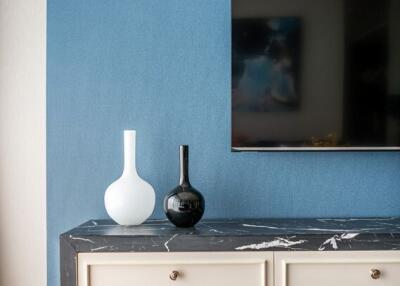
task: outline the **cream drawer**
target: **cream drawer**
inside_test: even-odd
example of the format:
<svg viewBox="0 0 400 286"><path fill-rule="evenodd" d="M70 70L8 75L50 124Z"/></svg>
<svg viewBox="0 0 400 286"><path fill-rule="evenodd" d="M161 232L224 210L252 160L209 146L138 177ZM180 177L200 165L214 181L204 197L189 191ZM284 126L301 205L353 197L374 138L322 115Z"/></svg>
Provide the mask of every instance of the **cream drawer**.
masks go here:
<svg viewBox="0 0 400 286"><path fill-rule="evenodd" d="M400 286L400 256L399 252L345 252L309 252L275 253L276 280L276 286L338 286ZM371 277L372 270L375 275L376 280Z"/></svg>
<svg viewBox="0 0 400 286"><path fill-rule="evenodd" d="M218 286L222 285L239 286L272 286L272 255L267 253L218 253L147 253L115 253L105 254L98 253L94 254L78 254L78 286L134 286L170 286L174 285L201 286ZM178 275L174 281L174 274ZM267 283L269 279L271 283Z"/></svg>

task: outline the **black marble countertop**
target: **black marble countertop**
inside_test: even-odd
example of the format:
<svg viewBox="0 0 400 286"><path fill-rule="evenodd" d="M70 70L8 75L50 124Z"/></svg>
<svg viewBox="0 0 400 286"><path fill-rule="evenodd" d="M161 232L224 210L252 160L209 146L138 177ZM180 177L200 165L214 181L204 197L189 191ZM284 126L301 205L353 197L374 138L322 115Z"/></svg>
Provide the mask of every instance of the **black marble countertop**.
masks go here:
<svg viewBox="0 0 400 286"><path fill-rule="evenodd" d="M75 252L165 252L192 251L320 251L343 250L400 250L400 218L347 218L345 219L264 219L204 220L192 228L183 229L174 227L168 220L151 220L139 226L120 226L109 220L91 220L61 235L61 243L67 245Z"/></svg>

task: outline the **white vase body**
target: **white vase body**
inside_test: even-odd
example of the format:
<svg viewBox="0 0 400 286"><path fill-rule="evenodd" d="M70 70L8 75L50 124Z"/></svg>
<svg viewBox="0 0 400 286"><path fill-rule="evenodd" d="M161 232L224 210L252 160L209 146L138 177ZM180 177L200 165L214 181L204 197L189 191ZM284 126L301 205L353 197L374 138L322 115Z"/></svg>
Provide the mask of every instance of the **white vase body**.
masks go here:
<svg viewBox="0 0 400 286"><path fill-rule="evenodd" d="M122 176L110 185L106 190L104 199L106 211L114 221L121 225L139 225L149 218L153 212L155 204L155 193L153 187L147 182L140 178L137 172L135 160L136 154L136 132L133 130L124 130L124 168Z"/></svg>

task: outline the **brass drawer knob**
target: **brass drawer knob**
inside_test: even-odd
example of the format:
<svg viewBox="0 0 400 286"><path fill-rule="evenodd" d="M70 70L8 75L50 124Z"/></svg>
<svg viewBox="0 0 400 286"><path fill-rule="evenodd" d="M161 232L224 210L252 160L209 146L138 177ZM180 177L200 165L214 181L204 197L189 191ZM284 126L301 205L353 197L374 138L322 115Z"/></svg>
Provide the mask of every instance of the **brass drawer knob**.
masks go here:
<svg viewBox="0 0 400 286"><path fill-rule="evenodd" d="M371 269L370 272L371 278L374 279L379 279L381 275L381 271L377 269Z"/></svg>
<svg viewBox="0 0 400 286"><path fill-rule="evenodd" d="M173 270L169 276L171 280L175 281L178 277L180 274L179 272L174 270L174 272Z"/></svg>

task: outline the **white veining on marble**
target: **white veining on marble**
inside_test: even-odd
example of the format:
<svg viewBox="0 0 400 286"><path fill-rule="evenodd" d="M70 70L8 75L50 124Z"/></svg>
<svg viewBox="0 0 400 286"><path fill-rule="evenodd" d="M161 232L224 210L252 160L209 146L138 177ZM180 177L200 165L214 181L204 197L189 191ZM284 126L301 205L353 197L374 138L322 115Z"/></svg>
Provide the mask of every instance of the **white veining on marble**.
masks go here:
<svg viewBox="0 0 400 286"><path fill-rule="evenodd" d="M318 249L320 251L325 250L327 246L331 245L330 246L334 249L337 250L338 248L338 242L342 242L344 240L350 240L354 238L360 234L358 233L345 233L339 236L337 234L330 238L326 240L322 243Z"/></svg>
<svg viewBox="0 0 400 286"><path fill-rule="evenodd" d="M69 238L73 240L78 240L88 242L94 244L95 244L95 242L91 240L86 238L76 237L75 237L71 235L69 235Z"/></svg>
<svg viewBox="0 0 400 286"><path fill-rule="evenodd" d="M342 218L344 219L338 218L330 218L316 219L317 221L324 222L329 222L333 221L340 222L359 221L374 221L372 222L379 221L388 221L397 219L394 217L389 217L387 218Z"/></svg>
<svg viewBox="0 0 400 286"><path fill-rule="evenodd" d="M284 238L276 237L276 239L271 241L264 242L256 244L252 244L238 247L234 248L237 250L254 249L260 249L277 248L275 247L282 248L290 248L295 245L303 244L304 243L308 241L304 240L293 241Z"/></svg>
<svg viewBox="0 0 400 286"><path fill-rule="evenodd" d="M295 228L295 230L301 230L308 231L306 230L313 231L335 231L337 232L346 231L349 230L344 228L340 229L334 229L316 228L309 228L301 229ZM382 230L386 228L378 227L376 228L367 228L353 229L352 227L351 231L363 232L367 231Z"/></svg>
<svg viewBox="0 0 400 286"><path fill-rule="evenodd" d="M223 232L216 229L209 229L209 232L211 232L223 234Z"/></svg>
<svg viewBox="0 0 400 286"><path fill-rule="evenodd" d="M110 249L114 248L111 246L101 246L103 247L91 248L90 251L97 251L110 248Z"/></svg>
<svg viewBox="0 0 400 286"><path fill-rule="evenodd" d="M341 239L352 239L359 235L359 233L345 233L347 234L342 234L341 237Z"/></svg>
<svg viewBox="0 0 400 286"><path fill-rule="evenodd" d="M324 228L304 227L292 227L289 229L304 231L321 231L330 232L328 231L335 232L342 232L347 230L344 228L339 229L329 228ZM242 226L247 227L259 228L278 229L285 230L288 228L282 227L274 227L272 226L258 225L242 224ZM361 232L365 231L382 230L386 228L382 227L375 227L373 228L372 228L351 229L352 231L356 231Z"/></svg>
<svg viewBox="0 0 400 286"><path fill-rule="evenodd" d="M168 246L169 243L179 235L177 234L175 234L164 243L164 247L166 248L169 253L170 251L170 250Z"/></svg>
<svg viewBox="0 0 400 286"><path fill-rule="evenodd" d="M150 239L152 243L152 247L158 247L159 245L156 241L155 242L153 237L150 238Z"/></svg>
<svg viewBox="0 0 400 286"><path fill-rule="evenodd" d="M242 225L242 226L247 227L262 228L277 229L282 229L282 228L270 226L259 225L243 224Z"/></svg>
<svg viewBox="0 0 400 286"><path fill-rule="evenodd" d="M211 226L205 223L201 226L207 227L205 228L208 228L208 231L211 232L223 234L225 232L220 231L215 228L214 228Z"/></svg>

